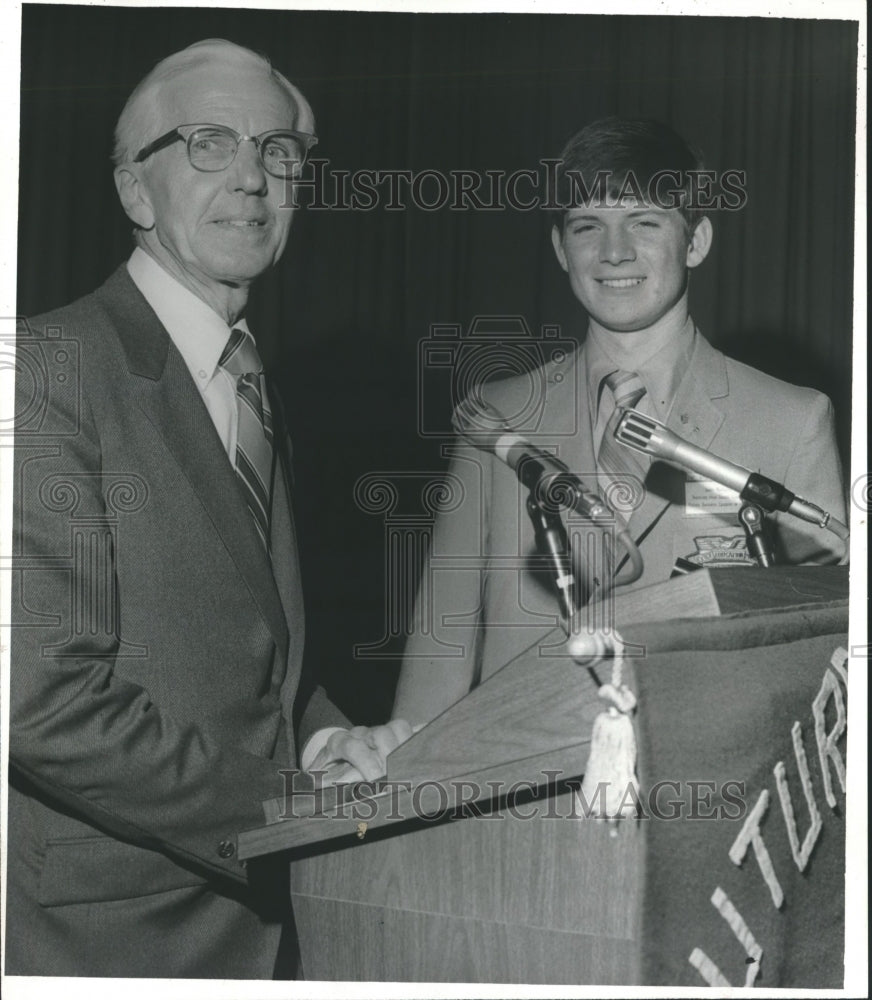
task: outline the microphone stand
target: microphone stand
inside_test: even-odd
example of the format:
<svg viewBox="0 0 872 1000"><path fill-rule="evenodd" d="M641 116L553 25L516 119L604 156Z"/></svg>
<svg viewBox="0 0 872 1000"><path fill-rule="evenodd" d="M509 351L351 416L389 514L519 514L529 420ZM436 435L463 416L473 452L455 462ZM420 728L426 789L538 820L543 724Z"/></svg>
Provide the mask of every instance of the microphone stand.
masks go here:
<svg viewBox="0 0 872 1000"><path fill-rule="evenodd" d="M526 501L526 508L533 524L536 542L540 549L546 553L550 559L558 594L560 609L567 623L568 634L572 635L581 605L581 593L576 581L572 566L570 545L568 535L559 513L554 510L548 510L536 497L537 490L535 484L529 491ZM598 689L603 685L591 661L584 663Z"/></svg>
<svg viewBox="0 0 872 1000"><path fill-rule="evenodd" d="M755 559L758 565L763 568L770 568L775 562L773 550L766 536L765 527L765 515L761 505L751 501L745 501L740 508L738 514L739 521L745 531L749 552Z"/></svg>
<svg viewBox="0 0 872 1000"><path fill-rule="evenodd" d="M549 556L554 576L561 612L568 622L572 622L580 606L580 597L572 566L569 541L565 527L558 512L548 510L536 499L535 490L531 489L526 499L526 508L533 524L537 545Z"/></svg>

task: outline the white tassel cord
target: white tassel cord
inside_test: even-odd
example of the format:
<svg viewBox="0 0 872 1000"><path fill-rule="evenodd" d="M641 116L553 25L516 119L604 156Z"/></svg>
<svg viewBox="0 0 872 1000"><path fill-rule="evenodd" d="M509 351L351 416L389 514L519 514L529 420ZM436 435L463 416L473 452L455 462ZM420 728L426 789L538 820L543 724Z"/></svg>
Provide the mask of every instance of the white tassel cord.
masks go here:
<svg viewBox="0 0 872 1000"><path fill-rule="evenodd" d="M612 836L617 835L616 819L635 816L640 801L638 780L636 776L637 749L632 717L636 704L636 697L622 679L623 663L623 641L616 635L614 641L608 643L613 660L611 683L602 684L598 691L599 696L610 706L594 720L589 758L578 797L581 816L608 821L612 824ZM592 665L589 658L580 647L576 659L588 666Z"/></svg>

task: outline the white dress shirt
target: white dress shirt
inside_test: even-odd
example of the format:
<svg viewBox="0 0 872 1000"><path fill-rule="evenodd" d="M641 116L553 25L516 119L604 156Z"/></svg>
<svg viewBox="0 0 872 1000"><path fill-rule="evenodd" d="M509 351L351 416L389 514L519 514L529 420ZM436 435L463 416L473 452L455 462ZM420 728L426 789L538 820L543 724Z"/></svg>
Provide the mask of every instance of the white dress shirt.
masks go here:
<svg viewBox="0 0 872 1000"><path fill-rule="evenodd" d="M218 362L232 331L223 319L201 299L182 285L142 249L136 248L126 265L131 278L154 311L182 356L199 391L230 461L235 464L238 417L235 380ZM233 328L248 330L245 320L241 318Z"/></svg>

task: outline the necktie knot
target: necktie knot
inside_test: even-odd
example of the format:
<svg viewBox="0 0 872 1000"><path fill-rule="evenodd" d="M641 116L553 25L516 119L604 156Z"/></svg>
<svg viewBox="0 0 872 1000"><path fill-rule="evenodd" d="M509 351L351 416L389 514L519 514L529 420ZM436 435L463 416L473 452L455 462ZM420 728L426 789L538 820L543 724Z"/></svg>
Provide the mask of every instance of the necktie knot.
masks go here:
<svg viewBox="0 0 872 1000"><path fill-rule="evenodd" d="M597 464L600 470L612 477L613 488L606 491L606 498L616 511L621 507L622 511L632 510L641 501L643 484L647 473L647 464L643 457L629 451L615 440L614 435L625 409L635 407L646 391L643 382L637 373L617 370L604 377L602 384L608 386L614 398L615 405L604 430L597 455Z"/></svg>
<svg viewBox="0 0 872 1000"><path fill-rule="evenodd" d="M636 372L617 370L605 376L603 381L613 394L616 407L621 408L634 408L646 391L644 384Z"/></svg>
<svg viewBox="0 0 872 1000"><path fill-rule="evenodd" d="M259 375L264 369L251 334L241 329L237 328L232 331L219 360L219 366L228 371L233 377L237 379L244 375Z"/></svg>

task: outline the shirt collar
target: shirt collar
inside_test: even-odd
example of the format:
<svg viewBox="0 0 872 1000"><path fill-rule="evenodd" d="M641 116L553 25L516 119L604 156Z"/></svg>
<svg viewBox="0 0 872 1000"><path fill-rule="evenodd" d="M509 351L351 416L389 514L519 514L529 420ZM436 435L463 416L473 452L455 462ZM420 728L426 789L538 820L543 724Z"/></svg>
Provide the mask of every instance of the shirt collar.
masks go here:
<svg viewBox="0 0 872 1000"><path fill-rule="evenodd" d="M656 348L648 357L642 358L629 369L626 361L619 363L610 355L608 336L599 331L589 330L585 347L587 358L587 386L592 415L595 419L598 408L602 381L604 377L619 368L636 371L645 385L647 401L656 411L655 415L662 420L666 419L679 386L689 366L696 335L695 325L689 316L683 327Z"/></svg>
<svg viewBox="0 0 872 1000"><path fill-rule="evenodd" d="M154 311L182 356L196 383L201 386L213 377L218 367L218 362L232 330L219 315L192 292L181 284L147 253L137 246L127 263L127 268L131 278ZM233 326L248 331L245 320L241 319Z"/></svg>

